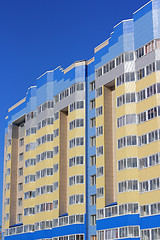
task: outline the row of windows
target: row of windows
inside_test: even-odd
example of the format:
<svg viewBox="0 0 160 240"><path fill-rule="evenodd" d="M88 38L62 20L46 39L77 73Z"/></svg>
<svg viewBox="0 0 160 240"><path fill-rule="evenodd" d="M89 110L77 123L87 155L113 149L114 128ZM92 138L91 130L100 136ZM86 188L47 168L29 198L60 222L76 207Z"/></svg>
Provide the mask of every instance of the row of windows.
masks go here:
<svg viewBox="0 0 160 240"><path fill-rule="evenodd" d="M122 84L127 83L125 82L130 82L135 81L135 73L133 72L128 72L124 74L123 74L119 76L118 76L116 81L117 83L117 87Z"/></svg>
<svg viewBox="0 0 160 240"><path fill-rule="evenodd" d="M36 164L36 158L30 158L32 159L27 159L25 162L25 166L26 168L30 166L35 166Z"/></svg>
<svg viewBox="0 0 160 240"><path fill-rule="evenodd" d="M160 189L160 178L156 178L154 179L148 180L141 182L140 183L140 193L142 193L155 190Z"/></svg>
<svg viewBox="0 0 160 240"><path fill-rule="evenodd" d="M71 130L75 128L83 127L84 125L84 119L76 119L72 121L69 123L69 130Z"/></svg>
<svg viewBox="0 0 160 240"><path fill-rule="evenodd" d="M52 125L54 121L54 118L52 117L50 118L48 118L44 119L37 124L37 130L38 130L46 126L47 125Z"/></svg>
<svg viewBox="0 0 160 240"><path fill-rule="evenodd" d="M83 165L84 163L84 156L75 156L77 157L73 157L69 159L69 167L71 167L77 165Z"/></svg>
<svg viewBox="0 0 160 240"><path fill-rule="evenodd" d="M123 117L117 118L117 127L119 128L126 125L131 124L136 124L137 120L136 122L136 114L129 114L125 115L121 116Z"/></svg>
<svg viewBox="0 0 160 240"><path fill-rule="evenodd" d="M36 148L36 142L32 142L28 143L25 147L25 151L27 152L33 150L37 149Z"/></svg>
<svg viewBox="0 0 160 240"><path fill-rule="evenodd" d="M129 238L137 238L141 235L140 234L139 226L125 226L127 227L116 228L103 230L101 231L97 231L98 236L98 240L110 240L114 239Z"/></svg>
<svg viewBox="0 0 160 240"><path fill-rule="evenodd" d="M156 63L153 63L144 68L139 70L138 72L137 70L136 76L135 78L135 73L133 72L127 73L123 74L118 77L117 78L117 86L118 86L125 83L126 82L131 82L137 80L139 80L150 74L156 70L160 70L160 61L156 61Z"/></svg>
<svg viewBox="0 0 160 240"><path fill-rule="evenodd" d="M140 58L145 55L149 53L155 49L155 48L159 48L160 46L160 42L158 38L157 40L153 40L137 50L136 51L136 57L137 59Z"/></svg>
<svg viewBox="0 0 160 240"><path fill-rule="evenodd" d="M28 191L24 193L24 199L28 199L35 198L35 191Z"/></svg>
<svg viewBox="0 0 160 240"><path fill-rule="evenodd" d="M127 93L122 95L117 98L117 107L121 106L128 103L132 103L137 101L138 102L143 101L143 100L148 98L158 93L160 93L160 83L155 83L157 84L154 84L138 92L137 93L137 94L133 92L131 93Z"/></svg>
<svg viewBox="0 0 160 240"><path fill-rule="evenodd" d="M151 215L160 214L160 202L156 203L154 203L146 205L140 206L140 216L144 216Z"/></svg>
<svg viewBox="0 0 160 240"><path fill-rule="evenodd" d="M148 110L137 115L138 119L138 122L139 124L145 122L154 118L158 116L160 116L160 106L159 106L152 108Z"/></svg>
<svg viewBox="0 0 160 240"><path fill-rule="evenodd" d="M125 204L119 205L103 208L105 209L98 209L97 212L97 220L104 218L107 218L121 215L134 214L138 214L138 203L127 203Z"/></svg>
<svg viewBox="0 0 160 240"><path fill-rule="evenodd" d="M117 98L117 107L119 107L125 104L136 102L136 97L135 92L129 92L131 93L126 93L122 95Z"/></svg>
<svg viewBox="0 0 160 240"><path fill-rule="evenodd" d="M79 101L72 103L70 106L70 112L71 112L78 109L83 109L84 107L84 101Z"/></svg>
<svg viewBox="0 0 160 240"><path fill-rule="evenodd" d="M160 153L157 153L152 155L139 159L139 169L147 168L153 166L154 166L158 164L160 164Z"/></svg>
<svg viewBox="0 0 160 240"><path fill-rule="evenodd" d="M82 194L79 194L75 195L69 196L69 205L78 204L83 204L84 202L84 195Z"/></svg>
<svg viewBox="0 0 160 240"><path fill-rule="evenodd" d="M40 154L36 155L36 163L37 163L46 159L48 159L53 158L54 154L54 150L52 151L46 151ZM55 152L56 154L56 151Z"/></svg>
<svg viewBox="0 0 160 240"><path fill-rule="evenodd" d="M26 131L26 136L29 136L31 134L36 134L36 127L31 127L33 128L28 128Z"/></svg>
<svg viewBox="0 0 160 240"><path fill-rule="evenodd" d="M115 59L106 64L102 67L97 70L96 71L96 78L97 78L110 71L116 67L118 66L125 61L126 62L135 60L134 59L134 54L133 52L129 52L124 54L123 54L119 56Z"/></svg>
<svg viewBox="0 0 160 240"><path fill-rule="evenodd" d="M123 137L119 139L118 140L118 149L120 149L124 147L131 146L136 146L137 144L137 136L126 136L124 137Z"/></svg>
<svg viewBox="0 0 160 240"><path fill-rule="evenodd" d="M71 148L79 146L83 146L84 144L84 138L82 137L76 137L78 138L71 139L69 142L69 148Z"/></svg>
<svg viewBox="0 0 160 240"><path fill-rule="evenodd" d="M26 121L28 121L32 119L36 118L37 112L35 111L33 112L31 112L26 115ZM23 127L24 127L24 125L20 125Z"/></svg>
<svg viewBox="0 0 160 240"><path fill-rule="evenodd" d="M27 208L24 208L24 216L33 215L35 214L35 207L31 207Z"/></svg>
<svg viewBox="0 0 160 240"><path fill-rule="evenodd" d="M29 175L25 176L25 184L28 183L35 182L35 175Z"/></svg>
<svg viewBox="0 0 160 240"><path fill-rule="evenodd" d="M160 228L154 228L150 229L145 229L141 230L141 239L144 240L159 240L160 238Z"/></svg>
<svg viewBox="0 0 160 240"><path fill-rule="evenodd" d="M80 215L74 215L70 216L62 217L58 219L48 220L40 222L36 222L35 224L26 225L18 227L14 227L5 230L5 236L10 235L12 235L22 233L31 232L46 229L61 226L72 224L83 224L84 222L84 215L82 214L78 214ZM83 240L83 235L70 235L71 236L60 237L61 239L65 238L65 240ZM56 237L52 239L54 240L58 240L60 238ZM76 238L74 237L76 236ZM47 238L46 240L48 240Z"/></svg>
<svg viewBox="0 0 160 240"><path fill-rule="evenodd" d="M56 94L55 101L56 103L59 102L65 98L72 94L76 91L80 91L84 90L84 88L85 84L83 83L77 83L71 86L71 87L66 89L62 92L57 95Z"/></svg>
<svg viewBox="0 0 160 240"><path fill-rule="evenodd" d="M41 212L46 211L50 211L58 208L58 200L54 200L53 202L48 203L44 203L36 205L35 206L35 214Z"/></svg>
<svg viewBox="0 0 160 240"><path fill-rule="evenodd" d="M118 192L121 193L131 191L138 191L138 180L125 180L127 181L119 182L118 185Z"/></svg>
<svg viewBox="0 0 160 240"><path fill-rule="evenodd" d="M160 153L157 153L152 155L139 159L139 169L141 169L157 165L158 164L160 164ZM137 168L138 164L137 163L137 158L135 157L131 158L129 158L125 159L127 158L118 161L118 168L119 172L121 170L132 168Z"/></svg>
<svg viewBox="0 0 160 240"><path fill-rule="evenodd" d="M37 146L38 146L47 142L53 141L53 134L47 134L37 139L36 140Z"/></svg>
<svg viewBox="0 0 160 240"><path fill-rule="evenodd" d="M54 101L50 101L46 102L41 105L37 108L37 112L38 114L46 110L47 109L54 108Z"/></svg>
<svg viewBox="0 0 160 240"><path fill-rule="evenodd" d="M137 168L137 157L131 157L129 158L125 158L118 161L118 171L132 168Z"/></svg>
<svg viewBox="0 0 160 240"><path fill-rule="evenodd" d="M76 175L69 178L69 184L70 186L78 184L84 184L84 175Z"/></svg>
<svg viewBox="0 0 160 240"><path fill-rule="evenodd" d="M142 146L158 140L160 139L160 128L159 130L155 130L146 134L142 135L138 137L138 146Z"/></svg>
<svg viewBox="0 0 160 240"><path fill-rule="evenodd" d="M46 185L35 189L35 196L37 196L48 193L51 193L57 190L58 190L58 182L54 182L53 185Z"/></svg>
<svg viewBox="0 0 160 240"><path fill-rule="evenodd" d="M137 93L137 102L143 101L143 100L152 96L158 93L160 93L160 83L155 83L157 84L154 84L142 90Z"/></svg>
<svg viewBox="0 0 160 240"><path fill-rule="evenodd" d="M58 164L54 164L53 167L54 168L46 168L36 172L36 180L43 177L48 176L54 175L53 174L58 172Z"/></svg>

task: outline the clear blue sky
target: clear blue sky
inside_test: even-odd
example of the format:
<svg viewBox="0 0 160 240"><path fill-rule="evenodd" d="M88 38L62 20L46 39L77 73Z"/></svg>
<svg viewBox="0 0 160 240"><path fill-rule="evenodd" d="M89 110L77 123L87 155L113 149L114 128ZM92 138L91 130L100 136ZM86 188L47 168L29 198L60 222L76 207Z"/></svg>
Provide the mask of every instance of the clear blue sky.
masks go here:
<svg viewBox="0 0 160 240"><path fill-rule="evenodd" d="M132 18L132 13L149 1L145 0L136 0L132 1L126 0L83 0L79 1L71 0L13 0L0 0L0 80L1 84L0 93L0 157L1 164L0 173L0 224L1 224L2 194L3 155L4 133L4 119L7 114L7 109L25 96L28 87L36 84L36 79L47 70L51 70L60 65L65 68L77 60L90 59L93 55L93 49L98 45L109 37L115 25L125 19Z"/></svg>

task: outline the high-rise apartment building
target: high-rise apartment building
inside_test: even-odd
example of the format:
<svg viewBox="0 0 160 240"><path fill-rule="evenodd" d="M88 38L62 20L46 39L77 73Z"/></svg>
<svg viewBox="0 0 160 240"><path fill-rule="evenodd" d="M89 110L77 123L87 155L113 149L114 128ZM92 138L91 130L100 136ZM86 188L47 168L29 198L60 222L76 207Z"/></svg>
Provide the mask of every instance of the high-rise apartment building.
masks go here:
<svg viewBox="0 0 160 240"><path fill-rule="evenodd" d="M115 27L111 37L94 49L94 57L88 61L79 61L64 69L60 67L45 73L37 79L37 85L29 88L26 97L9 109L6 124L4 160L4 174L3 229L5 239L10 240L44 239L51 240L89 240L134 239L151 240L160 239L160 0L152 0L133 14L133 19L123 21Z"/></svg>

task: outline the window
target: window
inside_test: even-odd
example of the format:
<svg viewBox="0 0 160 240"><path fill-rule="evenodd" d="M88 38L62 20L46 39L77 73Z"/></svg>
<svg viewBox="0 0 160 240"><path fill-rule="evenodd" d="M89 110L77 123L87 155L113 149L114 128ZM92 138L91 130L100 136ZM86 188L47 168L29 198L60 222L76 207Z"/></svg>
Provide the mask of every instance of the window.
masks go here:
<svg viewBox="0 0 160 240"><path fill-rule="evenodd" d="M124 75L123 73L122 76L121 74L118 78L117 76L117 87L125 82Z"/></svg>
<svg viewBox="0 0 160 240"><path fill-rule="evenodd" d="M22 198L18 198L18 206L22 206Z"/></svg>
<svg viewBox="0 0 160 240"><path fill-rule="evenodd" d="M94 156L90 156L90 166L92 166L96 165L96 155L92 155Z"/></svg>
<svg viewBox="0 0 160 240"><path fill-rule="evenodd" d="M139 80L145 77L145 69L143 69L145 68L141 69L138 71L137 72L137 80Z"/></svg>
<svg viewBox="0 0 160 240"><path fill-rule="evenodd" d="M96 78L100 77L102 74L102 68L101 68L97 70L96 71Z"/></svg>
<svg viewBox="0 0 160 240"><path fill-rule="evenodd" d="M58 164L54 164L56 165L53 165L53 173L59 172L58 171Z"/></svg>
<svg viewBox="0 0 160 240"><path fill-rule="evenodd" d="M100 198L104 196L104 188L102 186L101 188L97 188L97 196L96 194L97 198Z"/></svg>
<svg viewBox="0 0 160 240"><path fill-rule="evenodd" d="M58 200L54 200L53 203L53 209L57 209L58 207Z"/></svg>
<svg viewBox="0 0 160 240"><path fill-rule="evenodd" d="M17 222L22 222L22 214L18 214L17 217Z"/></svg>
<svg viewBox="0 0 160 240"><path fill-rule="evenodd" d="M94 136L90 138L90 147L92 147L96 145L96 137Z"/></svg>
<svg viewBox="0 0 160 240"><path fill-rule="evenodd" d="M91 215L90 221L90 225L96 225L96 215Z"/></svg>
<svg viewBox="0 0 160 240"><path fill-rule="evenodd" d="M103 146L98 146L100 147L96 148L96 157L102 156L103 154Z"/></svg>
<svg viewBox="0 0 160 240"><path fill-rule="evenodd" d="M58 154L59 150L59 147L57 146L56 145L53 149L53 154L54 156Z"/></svg>
<svg viewBox="0 0 160 240"><path fill-rule="evenodd" d="M21 153L19 155L19 161L23 161L24 157L24 155L25 154Z"/></svg>
<svg viewBox="0 0 160 240"><path fill-rule="evenodd" d="M128 53L125 53L125 61L133 61L134 59L134 53L132 52Z"/></svg>
<svg viewBox="0 0 160 240"><path fill-rule="evenodd" d="M90 92L94 90L95 88L95 81L94 81L90 83Z"/></svg>
<svg viewBox="0 0 160 240"><path fill-rule="evenodd" d="M96 92L96 97L98 97L102 95L102 87L101 87L97 89Z"/></svg>
<svg viewBox="0 0 160 240"><path fill-rule="evenodd" d="M103 126L100 126L96 128L96 135L97 137L101 135L103 135Z"/></svg>
<svg viewBox="0 0 160 240"><path fill-rule="evenodd" d="M116 66L117 66L124 62L124 55L123 54L119 56L116 58Z"/></svg>
<svg viewBox="0 0 160 240"><path fill-rule="evenodd" d="M91 186L96 185L96 175L92 175L90 178L90 184Z"/></svg>
<svg viewBox="0 0 160 240"><path fill-rule="evenodd" d="M97 117L103 114L103 107L101 106L97 108L96 109L96 117Z"/></svg>
<svg viewBox="0 0 160 240"><path fill-rule="evenodd" d="M18 191L22 191L23 189L23 183L21 182L22 183L18 183Z"/></svg>
<svg viewBox="0 0 160 240"><path fill-rule="evenodd" d="M94 108L95 108L95 99L94 99L90 101L90 110Z"/></svg>
<svg viewBox="0 0 160 240"><path fill-rule="evenodd" d="M136 51L136 55L137 59L141 57L145 54L144 50L144 46L140 48Z"/></svg>
<svg viewBox="0 0 160 240"><path fill-rule="evenodd" d="M97 126L96 125L96 120L97 119L93 118L91 119L90 120L90 128Z"/></svg>
<svg viewBox="0 0 160 240"><path fill-rule="evenodd" d="M129 73L125 73L125 82L130 82L135 81L135 76L134 72L127 72Z"/></svg>
<svg viewBox="0 0 160 240"><path fill-rule="evenodd" d="M96 194L94 194L90 196L90 205L96 205Z"/></svg>
<svg viewBox="0 0 160 240"><path fill-rule="evenodd" d="M23 146L24 144L24 138L21 138L19 141L19 146Z"/></svg>
<svg viewBox="0 0 160 240"><path fill-rule="evenodd" d="M7 161L11 160L11 154L9 154L11 153L7 154Z"/></svg>
<svg viewBox="0 0 160 240"><path fill-rule="evenodd" d="M19 168L18 171L18 175L21 176L23 175L23 168Z"/></svg>
<svg viewBox="0 0 160 240"><path fill-rule="evenodd" d="M96 176L99 177L103 176L103 167L104 166L100 167L97 168L97 172Z"/></svg>

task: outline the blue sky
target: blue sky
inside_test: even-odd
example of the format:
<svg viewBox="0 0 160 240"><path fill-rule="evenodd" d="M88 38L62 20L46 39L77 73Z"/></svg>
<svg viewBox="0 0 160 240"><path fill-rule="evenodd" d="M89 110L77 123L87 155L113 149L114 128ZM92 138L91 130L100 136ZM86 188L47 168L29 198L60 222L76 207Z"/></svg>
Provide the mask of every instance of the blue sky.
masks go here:
<svg viewBox="0 0 160 240"><path fill-rule="evenodd" d="M125 19L132 18L132 13L149 1L145 0L136 0L132 1L124 0L119 1L115 0L111 1L107 0L83 0L79 1L69 0L63 0L59 1L53 0L6 0L0 2L0 80L1 84L0 93L0 162L0 222L1 225L2 195L3 154L5 117L7 114L7 109L25 96L28 87L32 85L36 85L36 78L43 74L47 70L51 70L60 65L65 68L77 60L90 59L93 55L93 49L98 45L109 37L115 25Z"/></svg>

